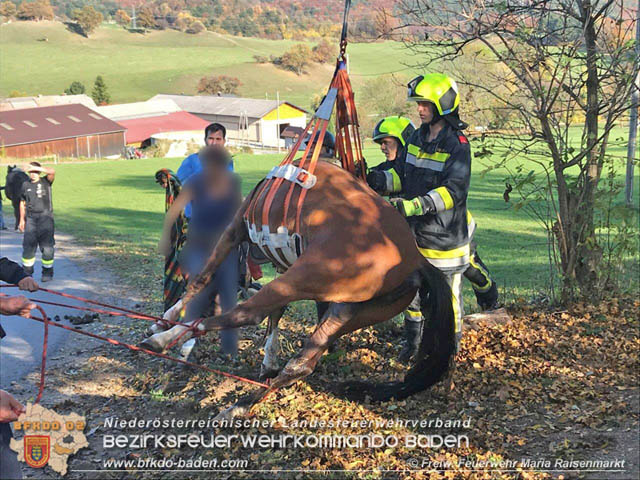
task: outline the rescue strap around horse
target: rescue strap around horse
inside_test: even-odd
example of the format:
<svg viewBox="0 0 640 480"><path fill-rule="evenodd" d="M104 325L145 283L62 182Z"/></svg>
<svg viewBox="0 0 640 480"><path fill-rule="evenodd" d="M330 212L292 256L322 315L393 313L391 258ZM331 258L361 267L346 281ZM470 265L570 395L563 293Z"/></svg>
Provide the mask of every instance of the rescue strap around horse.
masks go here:
<svg viewBox="0 0 640 480"><path fill-rule="evenodd" d="M345 0L345 4L339 52L334 73L327 93L299 138L278 167L274 169L279 175L271 174L255 191L243 216L249 227L253 225L259 230L269 229L271 207L276 197L280 203L282 197L276 195L286 179L289 183L288 189L284 197L283 214L278 225L288 234L287 226L293 223L292 234L301 234L301 211L308 189L313 186L304 179L315 179L315 170L334 107L336 112L336 152L343 168L362 180L366 181L366 167L363 155L358 121L353 92L347 71L346 49L347 45L348 21L351 0ZM304 141L306 145L297 167L293 165ZM295 203L295 212L289 221L289 211L291 203ZM262 202L261 212L255 207ZM256 220L260 220L260 228ZM261 219L256 218L260 213Z"/></svg>
<svg viewBox="0 0 640 480"><path fill-rule="evenodd" d="M42 356L41 371L38 394L34 403L39 403L44 390L47 348L48 344L48 329L50 325L107 342L113 345L120 346L136 352L142 352L160 358L173 361L196 369L200 369L208 372L264 388L271 389L269 385L247 378L170 356L166 354L156 352L134 345L126 343L107 337L64 325L56 322L51 322L42 307L38 303L85 310L89 307L82 307L29 298L31 302L36 303L36 308L41 314L40 318L32 315L24 317L44 323L44 332ZM201 335L207 333L198 331L197 327L205 318L201 318L188 325L177 322L170 322L187 328L169 346L171 347L191 329L194 335ZM152 316L137 313L113 312L104 311L97 309L89 310L116 316L121 316L138 319L151 320ZM102 305L112 308L119 308L73 295L42 288L40 290L55 294ZM16 285L1 284L0 287L16 287ZM6 294L0 293L0 296L6 297ZM161 321L169 321L156 317Z"/></svg>

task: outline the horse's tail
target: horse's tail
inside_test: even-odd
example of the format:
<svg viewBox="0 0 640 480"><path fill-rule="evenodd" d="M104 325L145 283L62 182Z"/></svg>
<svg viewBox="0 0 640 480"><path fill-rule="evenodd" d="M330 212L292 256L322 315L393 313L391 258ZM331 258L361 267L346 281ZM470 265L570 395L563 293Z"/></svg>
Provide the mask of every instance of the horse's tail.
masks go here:
<svg viewBox="0 0 640 480"><path fill-rule="evenodd" d="M419 271L422 283L421 297L426 294L428 285L428 301L423 303L423 315L426 319L422 334L421 343L414 364L405 377L403 381L378 384L359 382L350 384L348 396L362 398L369 396L372 401L387 401L392 398L403 399L428 388L442 379L448 370L455 354L455 316L452 303L451 290L443 274L426 261Z"/></svg>

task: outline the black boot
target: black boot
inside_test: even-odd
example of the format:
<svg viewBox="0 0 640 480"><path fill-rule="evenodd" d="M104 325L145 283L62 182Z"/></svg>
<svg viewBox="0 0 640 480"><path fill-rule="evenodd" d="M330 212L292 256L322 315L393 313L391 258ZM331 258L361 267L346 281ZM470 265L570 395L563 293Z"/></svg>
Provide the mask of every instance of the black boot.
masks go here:
<svg viewBox="0 0 640 480"><path fill-rule="evenodd" d="M53 280L53 267L45 268L44 266L42 269L42 275L41 280L43 283L46 282Z"/></svg>
<svg viewBox="0 0 640 480"><path fill-rule="evenodd" d="M23 266L23 269L25 273L29 276L32 276L34 272L34 267L32 266Z"/></svg>
<svg viewBox="0 0 640 480"><path fill-rule="evenodd" d="M405 318L404 328L405 344L399 355L398 360L403 363L408 363L417 352L419 348L421 340L423 324L423 321L409 321Z"/></svg>

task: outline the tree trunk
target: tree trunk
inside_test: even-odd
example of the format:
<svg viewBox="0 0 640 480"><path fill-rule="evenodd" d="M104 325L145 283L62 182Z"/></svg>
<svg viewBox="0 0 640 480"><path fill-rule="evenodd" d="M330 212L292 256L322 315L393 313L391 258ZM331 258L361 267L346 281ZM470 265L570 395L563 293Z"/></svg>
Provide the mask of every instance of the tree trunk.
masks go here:
<svg viewBox="0 0 640 480"><path fill-rule="evenodd" d="M592 289L596 284L598 267L602 256L595 240L594 213L595 199L601 171L599 150L590 146L586 159L586 166L583 180L584 184L583 193L573 214L575 218L575 227L574 232L577 251L577 258L575 276L577 283L585 293ZM597 67L597 37L593 15L593 6L590 0L583 0L582 20L586 50L586 64L587 76L586 87L587 93L585 119L588 146L594 143L598 137L598 93L599 83Z"/></svg>

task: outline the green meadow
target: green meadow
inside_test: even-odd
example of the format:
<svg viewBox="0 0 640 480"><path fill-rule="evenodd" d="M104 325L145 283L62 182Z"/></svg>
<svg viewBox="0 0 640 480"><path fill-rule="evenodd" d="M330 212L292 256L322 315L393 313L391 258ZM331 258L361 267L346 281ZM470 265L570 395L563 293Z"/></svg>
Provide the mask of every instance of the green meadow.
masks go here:
<svg viewBox="0 0 640 480"><path fill-rule="evenodd" d="M105 256L126 279L153 297L160 296L162 262L156 251L164 214L164 191L155 183L154 174L159 168L166 167L176 170L182 159L165 159L115 160L89 163L65 163L56 165L57 176L53 191L57 230L72 233L80 243L94 247ZM476 239L481 256L498 282L506 300L529 299L535 296L549 293L549 263L545 232L538 222L526 215L524 211L517 212L503 201L505 172L503 168L484 173L491 160L474 160L469 206L478 224ZM243 181L243 193L247 193L282 157L276 154L268 155L236 154L235 166ZM376 145L368 141L364 154L371 166L380 162L383 158ZM475 307L471 289L467 288L466 302L468 310ZM266 269L267 279L273 277L273 270ZM4 212L9 213L10 206L5 199Z"/></svg>
<svg viewBox="0 0 640 480"><path fill-rule="evenodd" d="M283 98L305 108L309 107L312 94L325 91L333 71L334 64L312 64L307 73L300 76L268 64L255 63L254 55L279 56L297 42L288 40L269 40L228 36L207 32L197 35L190 35L171 30L150 32L146 34L132 34L114 25L102 26L88 39L67 30L65 26L56 22L15 22L0 25L0 47L2 54L0 65L0 95L7 96L14 90L28 95L47 94L60 94L74 81L83 82L89 94L96 75L103 75L114 103L145 100L158 93L195 93L198 80L205 75L223 74L239 78L242 83L239 94L254 98L275 98L277 90ZM349 45L350 69L354 84L358 85L375 75L407 69L404 63L411 60L409 52L398 42Z"/></svg>

